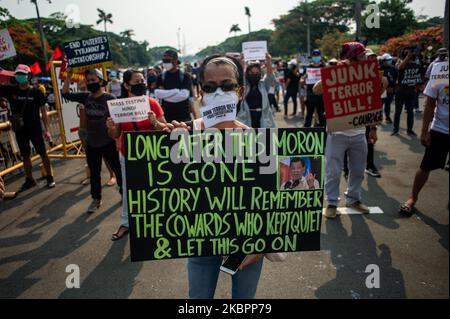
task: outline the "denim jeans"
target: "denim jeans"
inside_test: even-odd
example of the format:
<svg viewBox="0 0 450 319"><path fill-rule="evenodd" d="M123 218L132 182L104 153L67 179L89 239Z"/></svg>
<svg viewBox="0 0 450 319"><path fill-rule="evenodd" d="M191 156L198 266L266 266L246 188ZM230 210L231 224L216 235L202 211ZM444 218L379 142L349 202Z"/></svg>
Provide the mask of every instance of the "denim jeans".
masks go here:
<svg viewBox="0 0 450 319"><path fill-rule="evenodd" d="M398 92L395 97L395 107L394 128L394 132L399 132L400 122L401 115L403 110L403 106L405 106L407 113L407 130L408 132L413 130L414 120L414 115L413 111L415 94L409 94Z"/></svg>
<svg viewBox="0 0 450 319"><path fill-rule="evenodd" d="M113 142L105 146L99 147L91 147L87 144L86 151L87 162L89 167L90 173L91 195L93 199L101 200L101 193L102 189L101 184L101 175L102 157L108 163L115 175L117 180L117 184L119 188L119 192L123 195L122 188L122 177L120 169L119 157L118 152L116 148L116 144Z"/></svg>
<svg viewBox="0 0 450 319"><path fill-rule="evenodd" d="M349 172L348 183L348 187L345 193L346 197L346 203L350 205L361 200L361 185L364 179L368 149L365 133L350 137L343 135L330 133L327 138L326 157L326 181L325 188L327 199L329 205L338 206L340 191L340 184L345 154L347 151Z"/></svg>
<svg viewBox="0 0 450 319"><path fill-rule="evenodd" d="M124 226L129 228L128 209L127 192L126 184L125 171L125 158L121 153L120 156L120 164L121 168L122 184L123 197L122 201L122 205L120 221L120 226Z"/></svg>
<svg viewBox="0 0 450 319"><path fill-rule="evenodd" d="M297 101L298 89L292 90L294 89L288 89L284 98L284 101L285 115L288 115L288 103L290 98L292 98L294 107L293 114L296 114L297 112L297 108L298 104Z"/></svg>
<svg viewBox="0 0 450 319"><path fill-rule="evenodd" d="M223 258L219 256L215 256L213 257L197 257L188 259L187 265L189 284L189 299L213 299L214 297ZM243 270L239 270L232 278L232 299L254 299L256 292L262 268L264 258L260 258L262 259L256 263L249 266Z"/></svg>
<svg viewBox="0 0 450 319"><path fill-rule="evenodd" d="M386 118L390 118L391 112L391 105L394 99L394 93L387 93L387 97L383 99L385 115Z"/></svg>

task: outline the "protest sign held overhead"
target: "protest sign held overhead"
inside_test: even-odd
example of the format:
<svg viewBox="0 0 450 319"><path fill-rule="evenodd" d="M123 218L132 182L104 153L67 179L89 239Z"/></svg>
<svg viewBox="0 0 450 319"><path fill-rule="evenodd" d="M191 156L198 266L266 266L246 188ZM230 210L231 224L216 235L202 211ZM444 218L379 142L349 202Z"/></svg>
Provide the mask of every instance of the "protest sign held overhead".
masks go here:
<svg viewBox="0 0 450 319"><path fill-rule="evenodd" d="M321 74L326 115L328 128L332 132L358 128L382 123L381 82L377 61L365 61L346 65L322 68Z"/></svg>
<svg viewBox="0 0 450 319"><path fill-rule="evenodd" d="M134 97L122 99L118 99L110 100L107 102L111 117L115 123L119 123L138 122L142 121L148 118L149 106L149 101L147 96L140 96L138 97Z"/></svg>
<svg viewBox="0 0 450 319"><path fill-rule="evenodd" d="M448 85L449 83L449 65L448 61L443 62L435 63L432 69L430 77L430 82L433 87L441 85Z"/></svg>
<svg viewBox="0 0 450 319"><path fill-rule="evenodd" d="M266 53L268 52L267 45L267 41L254 41L250 42L246 42L242 43L242 51L244 55L245 62L252 61L265 60L266 58Z"/></svg>
<svg viewBox="0 0 450 319"><path fill-rule="evenodd" d="M320 250L320 234L323 198L324 156L326 135L324 129L241 130L237 129L221 130L210 129L203 132L176 131L171 134L159 132L125 132L126 154L126 169L127 195L130 229L131 261L155 260L201 256L219 256L241 253L247 254Z"/></svg>
<svg viewBox="0 0 450 319"><path fill-rule="evenodd" d="M3 60L16 56L16 51L14 45L14 44L9 33L8 29L4 29L0 30L0 61Z"/></svg>
<svg viewBox="0 0 450 319"><path fill-rule="evenodd" d="M68 42L64 44L64 49L67 59L67 64L72 68L74 72L82 72L88 69L112 67L112 59L109 47L109 44L107 36L98 36L98 37L74 41Z"/></svg>

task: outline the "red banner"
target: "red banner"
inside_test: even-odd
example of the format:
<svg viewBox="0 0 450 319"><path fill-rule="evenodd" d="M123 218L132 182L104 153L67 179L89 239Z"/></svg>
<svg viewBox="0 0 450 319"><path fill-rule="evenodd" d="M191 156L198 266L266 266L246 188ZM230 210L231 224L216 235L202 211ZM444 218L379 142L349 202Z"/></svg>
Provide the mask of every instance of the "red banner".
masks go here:
<svg viewBox="0 0 450 319"><path fill-rule="evenodd" d="M329 67L323 68L321 73L323 92L328 129L332 132L341 131L379 124L382 120L381 81L377 61L365 61L346 65Z"/></svg>

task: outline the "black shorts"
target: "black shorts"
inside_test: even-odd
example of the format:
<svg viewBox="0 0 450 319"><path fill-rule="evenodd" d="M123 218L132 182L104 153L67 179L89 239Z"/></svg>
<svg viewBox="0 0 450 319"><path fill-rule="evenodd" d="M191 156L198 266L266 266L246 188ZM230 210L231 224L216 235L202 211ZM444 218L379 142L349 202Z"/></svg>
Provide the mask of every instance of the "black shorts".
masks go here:
<svg viewBox="0 0 450 319"><path fill-rule="evenodd" d="M31 155L31 151L30 142L32 143L37 154L42 155L46 154L46 148L43 136L42 131L31 132L29 131L25 131L21 132L16 132L16 139L19 147L20 153L22 157Z"/></svg>
<svg viewBox="0 0 450 319"><path fill-rule="evenodd" d="M450 150L449 139L450 135L437 132L432 130L430 131L431 139L430 147L426 149L420 168L424 171L431 171L445 168L447 158Z"/></svg>

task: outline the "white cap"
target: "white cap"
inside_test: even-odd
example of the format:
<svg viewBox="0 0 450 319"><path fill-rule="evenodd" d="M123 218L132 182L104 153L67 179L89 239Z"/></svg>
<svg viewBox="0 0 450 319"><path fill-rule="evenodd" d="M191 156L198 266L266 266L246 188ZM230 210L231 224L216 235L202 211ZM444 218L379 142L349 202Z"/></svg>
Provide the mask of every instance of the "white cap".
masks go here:
<svg viewBox="0 0 450 319"><path fill-rule="evenodd" d="M386 53L381 56L381 60L392 60L393 58L390 54Z"/></svg>

